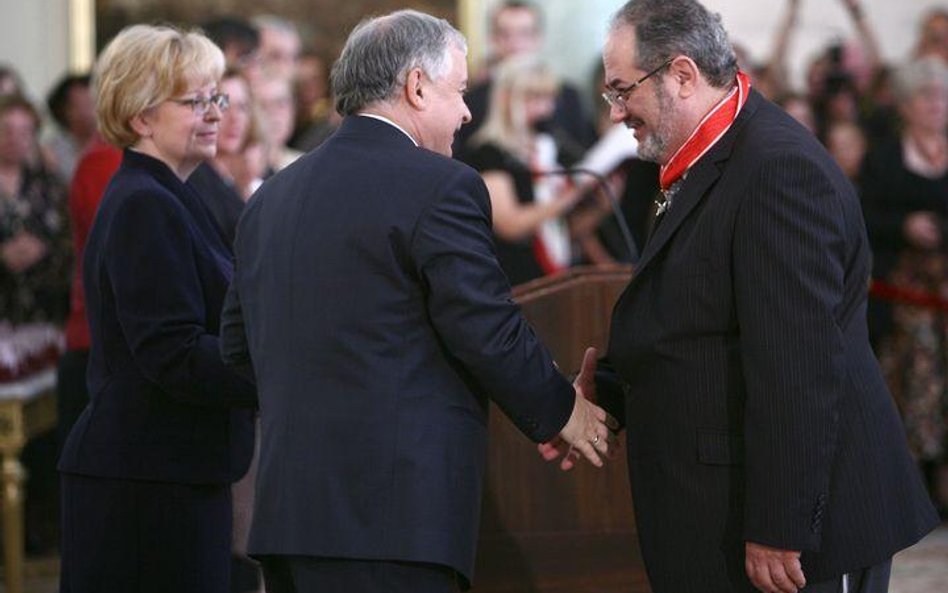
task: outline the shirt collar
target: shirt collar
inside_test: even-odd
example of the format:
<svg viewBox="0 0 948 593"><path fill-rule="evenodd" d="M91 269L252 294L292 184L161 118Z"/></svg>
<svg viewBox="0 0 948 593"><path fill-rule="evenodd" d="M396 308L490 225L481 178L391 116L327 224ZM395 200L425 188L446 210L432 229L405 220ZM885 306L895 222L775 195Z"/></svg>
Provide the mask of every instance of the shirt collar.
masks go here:
<svg viewBox="0 0 948 593"><path fill-rule="evenodd" d="M358 113L357 116L372 118L381 121L390 125L397 129L410 139L416 147L419 146L418 142L403 128L393 121L392 120L380 115L372 113Z"/></svg>

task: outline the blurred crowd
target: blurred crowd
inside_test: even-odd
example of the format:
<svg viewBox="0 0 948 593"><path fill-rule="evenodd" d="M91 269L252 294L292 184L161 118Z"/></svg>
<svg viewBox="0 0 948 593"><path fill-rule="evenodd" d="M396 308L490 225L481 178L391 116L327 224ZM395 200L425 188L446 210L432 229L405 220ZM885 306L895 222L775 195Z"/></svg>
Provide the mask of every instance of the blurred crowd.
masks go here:
<svg viewBox="0 0 948 593"><path fill-rule="evenodd" d="M858 0L841 0L858 35L826 47L808 63L805 89L790 88L786 52L799 26L800 1L787 0L768 61L756 64L736 47L753 85L816 135L860 192L874 259L869 321L874 345L905 422L910 442L936 502L948 502L948 288L948 6L929 11L919 22L911 56L895 64L883 62L876 37ZM482 173L490 194L499 260L515 285L583 263L634 262L622 225L627 226L638 249L645 243L655 212L658 166L624 153L596 183L559 173L580 165L611 128L607 105L597 98L603 87L583 90L557 79L543 56L543 15L534 3L506 1L490 15L490 60L471 82L467 98L473 121L458 134L453 153ZM89 343L77 263L103 190L121 161L121 151L98 135L89 73L64 75L49 92L42 108L27 100L16 66L0 65L0 319L9 323L52 322L65 328L67 350L59 369L60 435L66 434L87 401L84 372ZM229 16L198 24L223 51L228 65L218 91L228 96L229 108L222 113L216 156L188 180L201 192L218 196L210 207L216 221L230 242L243 204L263 181L321 143L339 124L328 82L332 58L311 50L295 24L272 14L246 19ZM55 546L55 436L36 444L25 454L32 471L28 501L28 548L40 552Z"/></svg>

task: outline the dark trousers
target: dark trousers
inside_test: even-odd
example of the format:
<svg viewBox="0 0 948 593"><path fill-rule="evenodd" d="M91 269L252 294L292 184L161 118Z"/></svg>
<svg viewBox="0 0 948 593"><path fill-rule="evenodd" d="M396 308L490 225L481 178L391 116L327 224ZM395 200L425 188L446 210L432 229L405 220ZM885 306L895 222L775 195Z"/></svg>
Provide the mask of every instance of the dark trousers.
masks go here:
<svg viewBox="0 0 948 593"><path fill-rule="evenodd" d="M446 566L422 563L341 559L298 556L262 556L261 560L267 593L457 593L459 589L454 571Z"/></svg>
<svg viewBox="0 0 948 593"><path fill-rule="evenodd" d="M193 485L100 478L62 474L63 507L63 533L60 593L230 593L231 531L232 515L230 485Z"/></svg>
<svg viewBox="0 0 948 593"><path fill-rule="evenodd" d="M891 568L891 559L884 562L856 572L828 581L808 585L799 593L887 593L889 584ZM844 586L843 577L847 581Z"/></svg>

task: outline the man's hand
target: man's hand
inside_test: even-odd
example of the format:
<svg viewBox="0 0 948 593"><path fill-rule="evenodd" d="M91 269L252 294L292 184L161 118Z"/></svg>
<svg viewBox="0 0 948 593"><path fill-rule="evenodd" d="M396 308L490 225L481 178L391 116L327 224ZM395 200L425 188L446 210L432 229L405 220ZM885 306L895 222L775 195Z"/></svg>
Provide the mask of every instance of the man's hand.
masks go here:
<svg viewBox="0 0 948 593"><path fill-rule="evenodd" d="M796 593L807 584L803 573L800 561L800 551L795 551L778 549L751 542L745 542L745 569L750 580L755 587L765 593Z"/></svg>
<svg viewBox="0 0 948 593"><path fill-rule="evenodd" d="M551 461L563 456L559 467L565 471L571 470L579 456L584 456L594 465L600 468L603 464L600 455L608 456L611 447L612 431L618 428L618 423L602 409L591 402L595 400L595 386L596 352L595 348L587 348L580 371L573 384L576 394L576 401L572 415L558 437L547 443L539 444L538 449L544 460Z"/></svg>

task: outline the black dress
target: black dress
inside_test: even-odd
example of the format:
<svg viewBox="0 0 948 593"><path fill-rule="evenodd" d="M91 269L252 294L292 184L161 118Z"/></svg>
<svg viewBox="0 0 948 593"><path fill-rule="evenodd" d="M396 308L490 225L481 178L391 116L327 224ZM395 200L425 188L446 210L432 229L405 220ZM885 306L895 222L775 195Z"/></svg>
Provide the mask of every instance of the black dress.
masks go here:
<svg viewBox="0 0 948 593"><path fill-rule="evenodd" d="M499 171L510 175L515 188L517 201L521 204L529 204L534 203L533 176L528 166L510 153L494 144L486 143L471 148L468 154L468 164L481 173ZM498 260L513 286L544 276L544 272L534 253L532 236L520 241L507 241L494 234Z"/></svg>

